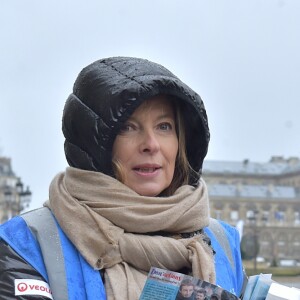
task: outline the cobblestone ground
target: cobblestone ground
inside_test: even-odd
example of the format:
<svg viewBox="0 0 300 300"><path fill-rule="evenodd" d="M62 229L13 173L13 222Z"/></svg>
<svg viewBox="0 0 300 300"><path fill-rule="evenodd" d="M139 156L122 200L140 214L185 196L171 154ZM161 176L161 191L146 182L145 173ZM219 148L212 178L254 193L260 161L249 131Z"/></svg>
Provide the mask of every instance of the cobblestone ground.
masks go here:
<svg viewBox="0 0 300 300"><path fill-rule="evenodd" d="M279 283L286 285L286 286L300 288L300 276L292 277L276 277L272 276L272 279Z"/></svg>

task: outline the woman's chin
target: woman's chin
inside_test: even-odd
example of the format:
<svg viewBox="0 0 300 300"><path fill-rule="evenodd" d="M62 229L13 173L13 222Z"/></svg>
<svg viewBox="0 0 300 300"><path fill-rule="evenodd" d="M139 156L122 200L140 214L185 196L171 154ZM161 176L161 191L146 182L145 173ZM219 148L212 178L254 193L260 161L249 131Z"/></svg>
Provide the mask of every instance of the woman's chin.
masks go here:
<svg viewBox="0 0 300 300"><path fill-rule="evenodd" d="M155 185L149 185L145 186L134 186L130 188L135 191L138 194L142 196L150 197L154 197L160 194L160 193L166 188Z"/></svg>

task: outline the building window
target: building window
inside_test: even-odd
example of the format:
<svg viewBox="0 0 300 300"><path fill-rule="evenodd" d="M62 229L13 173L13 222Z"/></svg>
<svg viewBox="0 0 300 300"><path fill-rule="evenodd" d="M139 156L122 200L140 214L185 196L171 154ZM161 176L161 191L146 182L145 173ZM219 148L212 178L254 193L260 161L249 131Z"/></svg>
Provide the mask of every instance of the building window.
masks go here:
<svg viewBox="0 0 300 300"><path fill-rule="evenodd" d="M220 210L215 210L215 218L219 220L222 218L222 211Z"/></svg>
<svg viewBox="0 0 300 300"><path fill-rule="evenodd" d="M282 233L279 233L277 237L277 243L278 257L281 258L285 258L288 251L287 243L286 234Z"/></svg>
<svg viewBox="0 0 300 300"><path fill-rule="evenodd" d="M255 215L253 210L248 210L246 213L247 220L248 219L250 219L254 217L254 215Z"/></svg>
<svg viewBox="0 0 300 300"><path fill-rule="evenodd" d="M257 212L254 210L247 210L246 214L247 222L251 224L254 224L256 221L257 216Z"/></svg>
<svg viewBox="0 0 300 300"><path fill-rule="evenodd" d="M297 236L293 236L293 241L294 239L292 246L293 244L293 248L292 255L294 255L296 257L298 257L300 250L300 237L298 234Z"/></svg>
<svg viewBox="0 0 300 300"><path fill-rule="evenodd" d="M271 232L263 232L259 237L260 249L260 253L264 258L268 258L268 259L272 258L274 245L273 246L272 237L270 233Z"/></svg>
<svg viewBox="0 0 300 300"><path fill-rule="evenodd" d="M231 211L230 213L230 217L231 221L237 221L239 218L239 212L237 211Z"/></svg>
<svg viewBox="0 0 300 300"><path fill-rule="evenodd" d="M300 225L300 215L299 211L295 211L297 212L294 212L294 225Z"/></svg>
<svg viewBox="0 0 300 300"><path fill-rule="evenodd" d="M262 221L264 225L265 223L265 225L269 223L269 211L263 211L262 216Z"/></svg>
<svg viewBox="0 0 300 300"><path fill-rule="evenodd" d="M283 223L285 218L285 212L281 211L276 211L274 214L275 220L279 222L279 223Z"/></svg>

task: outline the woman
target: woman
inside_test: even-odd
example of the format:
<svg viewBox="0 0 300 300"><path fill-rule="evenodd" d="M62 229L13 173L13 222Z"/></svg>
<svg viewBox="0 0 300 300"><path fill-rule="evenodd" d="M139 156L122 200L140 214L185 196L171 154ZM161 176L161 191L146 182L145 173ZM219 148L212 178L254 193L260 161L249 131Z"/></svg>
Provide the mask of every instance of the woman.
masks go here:
<svg viewBox="0 0 300 300"><path fill-rule="evenodd" d="M65 138L65 154L70 167L55 177L50 186L49 200L43 209L12 219L0 228L0 287L4 294L3 299L14 299L16 294L24 300L29 291L47 299L52 296L41 294L42 290L51 289L53 299L138 299L151 266L158 267L189 274L220 286L239 295L242 289L243 277L237 231L230 226L210 220L207 190L201 175L202 164L208 148L209 132L205 108L200 97L168 70L157 64L143 59L124 57L113 57L94 62L82 70L75 82L73 90L65 105L63 117L63 131ZM39 280L40 290L31 291L29 280ZM210 223L217 224L218 230L207 227Z"/></svg>

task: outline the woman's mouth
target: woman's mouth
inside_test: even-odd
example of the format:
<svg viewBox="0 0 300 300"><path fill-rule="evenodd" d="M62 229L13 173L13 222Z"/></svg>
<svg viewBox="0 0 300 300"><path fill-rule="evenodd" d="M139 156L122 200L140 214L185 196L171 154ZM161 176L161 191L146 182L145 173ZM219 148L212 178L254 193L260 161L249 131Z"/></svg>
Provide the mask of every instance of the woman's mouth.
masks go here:
<svg viewBox="0 0 300 300"><path fill-rule="evenodd" d="M159 168L134 168L135 171L146 173L152 173L158 169Z"/></svg>
<svg viewBox="0 0 300 300"><path fill-rule="evenodd" d="M157 165L144 165L142 166L137 166L132 169L138 174L141 175L149 175L156 174L161 168L161 166Z"/></svg>

